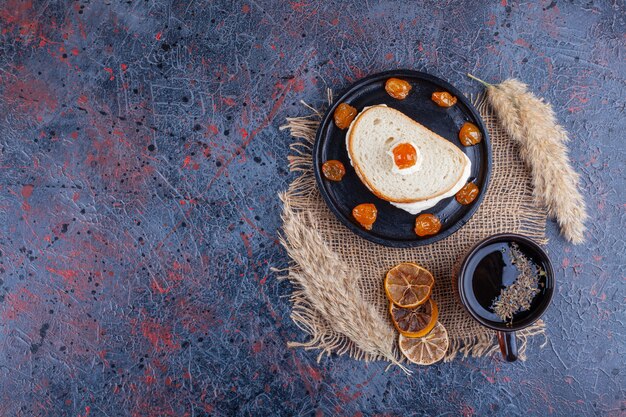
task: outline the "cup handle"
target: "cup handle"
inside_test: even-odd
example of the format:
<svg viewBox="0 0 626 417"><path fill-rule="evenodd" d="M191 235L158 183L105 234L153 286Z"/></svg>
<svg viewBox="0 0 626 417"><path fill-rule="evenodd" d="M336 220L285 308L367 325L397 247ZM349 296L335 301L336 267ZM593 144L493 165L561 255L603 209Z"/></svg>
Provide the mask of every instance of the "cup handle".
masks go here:
<svg viewBox="0 0 626 417"><path fill-rule="evenodd" d="M506 361L511 362L516 361L518 356L517 345L516 341L515 332L506 332L498 331L497 333L499 345L503 357Z"/></svg>

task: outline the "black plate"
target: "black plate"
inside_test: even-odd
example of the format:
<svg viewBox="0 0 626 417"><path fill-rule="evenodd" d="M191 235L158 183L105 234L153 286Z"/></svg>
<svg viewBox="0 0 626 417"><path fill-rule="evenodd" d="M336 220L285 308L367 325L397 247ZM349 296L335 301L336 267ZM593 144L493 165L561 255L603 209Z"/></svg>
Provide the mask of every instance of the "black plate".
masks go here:
<svg viewBox="0 0 626 417"><path fill-rule="evenodd" d="M363 238L382 245L394 247L412 247L430 244L447 237L462 227L472 216L480 204L488 184L491 167L491 150L488 134L477 111L463 94L447 82L430 74L409 70L393 70L372 75L358 81L348 88L327 111L318 130L313 152L314 172L321 194L332 212L352 231ZM332 118L337 104L345 102L361 111L364 107L379 104L385 104L400 111L453 143L466 153L472 164L470 178L478 187L481 192L472 204L465 206L459 204L454 197L446 198L425 212L434 214L441 220L442 228L437 235L421 238L414 233L415 216L395 207L371 193L359 179L350 164L345 144L346 130L337 129ZM378 217L371 231L364 230L351 216L352 208L361 203L374 203L378 211ZM469 147L462 146L458 139L458 132L465 121L471 122L479 127L483 135L482 143ZM396 77L407 81L413 86L409 96L403 100L397 100L388 95L383 86L389 77ZM321 164L330 159L340 160L346 166L346 174L340 182L327 181L321 174ZM437 106L431 99L433 91L447 91L458 98L457 104L448 109Z"/></svg>

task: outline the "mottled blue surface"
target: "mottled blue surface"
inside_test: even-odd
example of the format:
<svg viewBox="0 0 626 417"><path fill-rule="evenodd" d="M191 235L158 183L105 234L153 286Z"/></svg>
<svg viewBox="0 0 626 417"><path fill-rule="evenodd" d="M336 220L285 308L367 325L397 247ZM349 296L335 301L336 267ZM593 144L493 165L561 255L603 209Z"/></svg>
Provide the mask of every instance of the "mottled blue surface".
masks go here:
<svg viewBox="0 0 626 417"><path fill-rule="evenodd" d="M210 2L203 0L167 1L4 1L0 16L0 416L156 416L303 415L624 416L626 382L624 197L625 9L624 1L454 2L303 1ZM277 241L281 206L276 196L293 177L287 172L288 134L277 130L287 116L305 114L299 100L320 106L328 86L339 91L361 76L393 68L415 68L443 77L468 93L481 90L463 74L470 72L494 82L516 75L553 104L570 133L573 165L580 171L591 217L588 243L577 247L564 243L553 223L549 223L550 253L557 267L558 293L547 315L549 343L543 350L535 340L526 363L505 364L497 357L460 361L417 369L411 378L381 363L364 364L342 356L315 361L317 353L288 349L285 342L305 338L289 319L289 283L276 281L270 266L285 267L287 258Z"/></svg>

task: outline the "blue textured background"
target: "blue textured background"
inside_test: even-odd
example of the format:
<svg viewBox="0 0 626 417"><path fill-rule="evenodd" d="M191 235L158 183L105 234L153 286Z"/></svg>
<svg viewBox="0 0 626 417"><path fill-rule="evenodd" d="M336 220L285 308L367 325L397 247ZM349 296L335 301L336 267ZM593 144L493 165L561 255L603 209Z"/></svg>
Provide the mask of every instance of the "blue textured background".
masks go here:
<svg viewBox="0 0 626 417"><path fill-rule="evenodd" d="M624 1L430 1L423 5L370 1L215 1L2 1L0 11L0 416L108 416L299 415L626 416L624 202L625 12ZM481 90L463 75L468 71L493 82L517 75L556 107L559 119L571 133L572 162L580 173L591 216L588 243L574 248L564 242L551 222L549 251L557 267L558 294L547 316L549 344L542 350L535 341L525 363L506 364L496 357L418 368L411 378L380 363L364 364L342 356L315 361L316 353L286 349L286 341L305 338L289 319L289 283L276 281L269 267L286 265L287 257L276 241L281 207L276 196L292 178L287 171L288 135L278 130L285 117L306 113L299 100L315 105L323 103L327 86L339 91L361 76L393 68L419 69L443 77L467 93Z"/></svg>

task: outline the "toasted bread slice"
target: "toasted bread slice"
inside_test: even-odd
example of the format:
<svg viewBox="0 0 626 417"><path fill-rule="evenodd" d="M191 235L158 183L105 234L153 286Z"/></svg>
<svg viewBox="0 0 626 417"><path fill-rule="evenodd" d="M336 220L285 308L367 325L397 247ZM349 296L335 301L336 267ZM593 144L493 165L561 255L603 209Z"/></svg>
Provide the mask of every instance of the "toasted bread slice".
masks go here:
<svg viewBox="0 0 626 417"><path fill-rule="evenodd" d="M376 196L410 212L418 212L434 205L442 199L451 196L464 186L469 176L471 163L463 151L453 144L399 111L383 105L377 105L365 109L356 117L347 133L346 144L351 163L360 179ZM393 171L393 160L388 154L390 145L399 141L408 141L416 147L421 159L419 168L409 175L402 175Z"/></svg>

